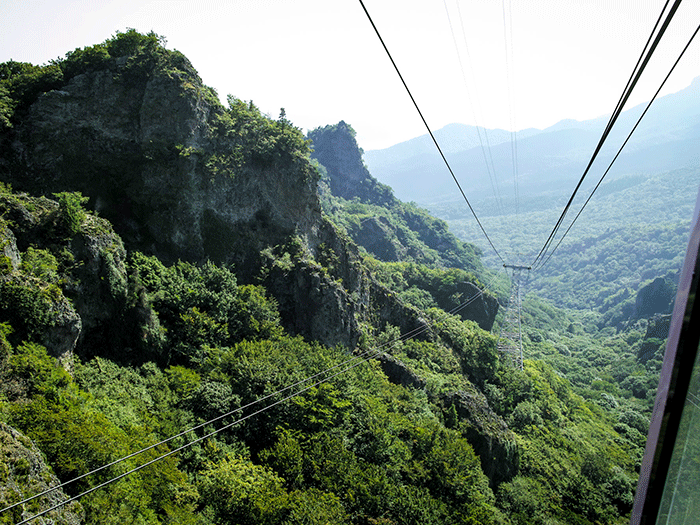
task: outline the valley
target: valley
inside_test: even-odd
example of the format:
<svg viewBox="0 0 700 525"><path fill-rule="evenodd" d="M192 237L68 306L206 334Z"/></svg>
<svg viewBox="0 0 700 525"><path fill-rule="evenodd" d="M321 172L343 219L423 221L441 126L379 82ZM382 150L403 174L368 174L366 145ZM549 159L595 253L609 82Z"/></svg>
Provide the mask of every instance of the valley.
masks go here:
<svg viewBox="0 0 700 525"><path fill-rule="evenodd" d="M383 158L362 151L351 124L342 121L302 133L281 111L278 119L262 113L253 102L229 96L224 106L183 54L166 48L161 36L129 30L45 66L9 61L0 70L0 523L279 524L435 525L447 523L508 525L619 524L628 523L668 329L667 320L700 175L689 163L697 97L686 96L688 127L664 128L676 160L662 171L639 171L650 150L639 145L625 161L632 171L609 179L549 263L528 280L523 308L525 363L521 372L500 356L496 346L510 284L462 208L442 183L420 185L433 162L419 139ZM528 256L556 217L569 176L575 172L595 123L582 130L565 123L549 131L562 150L547 161L524 145L546 140L536 129L522 134L522 189L514 216L512 203L474 182L477 210L497 245ZM462 159L465 174L480 152L461 151L453 140L450 153ZM397 182L386 169L413 168ZM659 138L648 128L641 136L652 142Z"/></svg>

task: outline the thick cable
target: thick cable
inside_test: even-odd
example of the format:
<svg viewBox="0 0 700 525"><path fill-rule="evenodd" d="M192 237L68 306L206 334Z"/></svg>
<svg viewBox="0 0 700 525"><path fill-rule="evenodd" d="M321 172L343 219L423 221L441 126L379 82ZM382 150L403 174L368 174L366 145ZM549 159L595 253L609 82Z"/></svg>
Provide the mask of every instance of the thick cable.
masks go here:
<svg viewBox="0 0 700 525"><path fill-rule="evenodd" d="M536 263L547 254L548 250L566 215L576 195L615 123L638 81L645 68L677 10L682 0L675 0L651 46L646 45L621 97L616 106L585 170L552 231L549 235L542 248L537 256L530 266L535 267ZM665 11L668 1L667 1L654 27L655 30ZM644 54L648 47L648 53Z"/></svg>
<svg viewBox="0 0 700 525"><path fill-rule="evenodd" d="M591 199L593 195L601 184L615 162L644 117L675 68L688 48L700 29L699 25L675 62L659 87L630 132L615 156L612 160L607 168L581 208L556 245L547 258L537 268L542 268L551 258L564 239Z"/></svg>
<svg viewBox="0 0 700 525"><path fill-rule="evenodd" d="M617 103L615 108L613 114L618 111L618 107L621 110L622 101L625 93L628 89L635 73L638 69L642 60L642 59L648 48L665 11L670 1L671 0L666 0L661 12L649 36L633 70L632 74L628 80L626 85L620 98Z"/></svg>
<svg viewBox="0 0 700 525"><path fill-rule="evenodd" d="M501 261L505 264L505 262L489 237L471 204L468 199L452 169L418 105L391 54L368 11L364 4L363 0L358 0L390 60L421 119L448 170L450 173L462 196L489 244Z"/></svg>
<svg viewBox="0 0 700 525"><path fill-rule="evenodd" d="M645 56L649 43L665 11L668 1L667 0L647 42L627 84L610 118L595 150L585 170L551 233L536 258L531 265L534 267L538 260L545 256L569 209L581 185L614 125L637 82L653 53L675 12L680 4L681 0L676 0L648 53Z"/></svg>

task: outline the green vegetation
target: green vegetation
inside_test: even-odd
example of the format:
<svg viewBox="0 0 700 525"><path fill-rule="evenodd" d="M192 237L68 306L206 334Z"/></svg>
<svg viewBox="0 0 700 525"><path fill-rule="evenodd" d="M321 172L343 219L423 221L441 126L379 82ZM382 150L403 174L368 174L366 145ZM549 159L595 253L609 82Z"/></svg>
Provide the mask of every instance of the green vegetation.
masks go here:
<svg viewBox="0 0 700 525"><path fill-rule="evenodd" d="M628 176L610 180L603 184L549 262L534 274L528 288L558 306L582 310L594 310L603 314L600 325L620 328L634 318L635 295L658 276L674 281L682 263L688 238L689 224L700 179L700 169L686 168L669 173ZM498 247L510 247L506 256L522 259L521 263L530 263L546 238L564 205L553 195L522 207L520 216L484 216L484 225ZM459 237L473 240L482 238L472 217L464 217L461 204L441 204L430 208L440 216L448 217L447 222ZM484 249L485 260L498 264L493 253ZM551 204L542 211L545 202Z"/></svg>
<svg viewBox="0 0 700 525"><path fill-rule="evenodd" d="M67 192L62 192L54 195L59 203L59 209L60 219L69 236L73 236L79 231L82 224L86 217L85 210L81 207L90 199L81 195L80 192L71 193Z"/></svg>
<svg viewBox="0 0 700 525"><path fill-rule="evenodd" d="M389 351L407 372L425 383L422 389L391 384L376 362L368 362L120 481L80 500L88 523L117 523L138 517L141 523L409 523L566 523L622 523L629 508L639 449L629 441L641 421L628 406L624 416L585 401L545 362L529 362L523 374L503 366L495 350L495 338L472 323L434 308L424 310L432 325L432 340L395 342ZM272 393L271 402L285 396L274 392L348 359L345 348L328 348L288 336L281 326L275 303L260 286L240 286L229 269L209 263L200 266L182 262L167 266L154 257L135 252L127 260L126 300L114 320L127 319L123 345L133 351L118 353L83 342L70 376L47 353L41 342L41 323L30 324L2 309L4 352L0 366L2 419L35 441L58 477L63 481ZM406 290L417 283L443 301L441 291L462 278L477 279L463 271L430 270L416 264L366 262L385 283ZM69 284L61 269L59 245L48 243L51 249L27 248L15 275L25 275L16 289L40 298L43 283ZM73 495L190 441L214 423L68 487ZM513 472L496 483L483 473L490 459L476 455L474 445L481 439L496 439L505 452L496 459ZM478 410L444 401L459 391L489 402ZM390 327L363 342L367 347L397 338L397 329ZM28 304L26 319L41 319L41 302Z"/></svg>
<svg viewBox="0 0 700 525"><path fill-rule="evenodd" d="M217 115L212 132L215 143L214 152L204 162L212 180L223 175L235 179L237 171L244 169L253 170L285 167L299 173L300 179L305 182L318 176L308 162L309 147L300 130L285 120L273 120L262 114L252 101L246 102L229 95L227 110Z"/></svg>
<svg viewBox="0 0 700 525"><path fill-rule="evenodd" d="M203 214L206 258L158 258L158 243L124 244L109 222L84 209L87 200L79 192L57 191L54 200L15 193L2 183L0 193L0 421L35 442L51 472L63 482L175 435L179 437L66 487L67 495L77 494L184 445L190 446L79 500L86 523L193 524L393 524L608 525L625 523L630 511L664 334L643 320L626 319L619 331L598 312L565 310L533 295L525 300L525 370L514 370L498 355L496 336L480 327L494 321L497 298L505 299L508 285L483 268L478 248L457 240L444 223L411 204L401 203L361 169L361 153L347 124L321 128L310 135L319 154L324 137L346 141L358 153L332 167L311 162L309 141L283 115L273 121L251 103L229 96L228 107L214 106L204 147L152 142L138 160L158 166L173 158L196 164L207 176L200 181L232 192L242 175L254 180L287 171L286 183L319 184L325 218L312 257L308 232L282 232L245 261L251 268L223 264L227 250L252 247L212 211ZM192 81L196 74L182 54L165 50L161 37L128 30L99 45L78 50L45 67L7 62L0 67L0 125L5 129L20 122L35 97L87 71L119 71L119 82L137 81L155 70L177 78L180 90L198 89L203 98L215 95ZM303 285L339 304L352 303L359 341L355 348L326 346L298 335L283 313L321 307L304 303L296 310L282 308L298 297L272 294L275 276L285 275L284 285L308 276ZM0 507L22 498L29 489L29 462L0 441L0 480L11 479L0 493ZM342 197L332 190L332 178L353 163L362 192ZM412 315L422 330L410 340L384 314L393 307L401 318ZM481 299L482 318L464 309L449 315L487 284L492 287ZM321 371L340 372L347 363L356 365L319 384ZM361 249L342 251L342 243L355 240ZM380 350L364 363L356 359L369 350ZM631 296L608 302L611 311ZM30 503L21 509L33 514L40 506ZM168 195L174 202L182 197L177 187ZM18 518L16 512L0 516L5 522ZM114 169L127 171L129 159ZM266 227L264 213L254 219Z"/></svg>

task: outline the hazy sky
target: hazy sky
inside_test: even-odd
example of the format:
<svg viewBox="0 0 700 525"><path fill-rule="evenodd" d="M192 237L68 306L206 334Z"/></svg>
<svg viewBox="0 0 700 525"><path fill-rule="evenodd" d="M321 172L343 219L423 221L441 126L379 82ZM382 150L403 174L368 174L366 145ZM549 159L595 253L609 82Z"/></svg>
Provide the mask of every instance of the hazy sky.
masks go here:
<svg viewBox="0 0 700 525"><path fill-rule="evenodd" d="M123 0L117 1L75 0L0 0L0 62L11 59L42 64L73 49L105 41L118 30L129 28L155 32L167 38L167 47L183 52L193 63L205 83L215 88L224 101L228 93L253 102L275 119L283 106L290 121L305 130L344 120L356 129L359 144L366 150L386 147L426 132L357 0ZM543 128L565 118L588 119L611 112L662 7L664 0L461 0L368 0L364 1L433 130L455 121L504 129ZM700 0L685 0L630 104L648 100L700 20ZM700 40L693 45L669 83L666 93L681 89L700 73Z"/></svg>

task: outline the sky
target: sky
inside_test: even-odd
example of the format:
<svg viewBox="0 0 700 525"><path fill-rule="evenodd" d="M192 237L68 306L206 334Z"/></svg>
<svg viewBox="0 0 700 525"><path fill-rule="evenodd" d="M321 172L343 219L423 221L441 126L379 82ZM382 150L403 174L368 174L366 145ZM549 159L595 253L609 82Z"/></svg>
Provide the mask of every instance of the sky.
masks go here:
<svg viewBox="0 0 700 525"><path fill-rule="evenodd" d="M216 89L223 102L228 94L251 101L275 119L283 106L288 119L305 131L344 120L355 128L359 145L366 150L381 149L427 132L371 26L358 0L119 0L0 0L0 62L11 59L39 64L64 56L70 50L99 43L127 28L155 32L167 39L166 47L184 52L198 71L204 83ZM511 130L544 128L566 118L581 120L611 114L665 1L656 0L365 0L366 6L432 130L454 122ZM684 0L627 106L648 101L700 21L700 0ZM670 79L664 94L679 91L700 75L700 39L694 43Z"/></svg>

